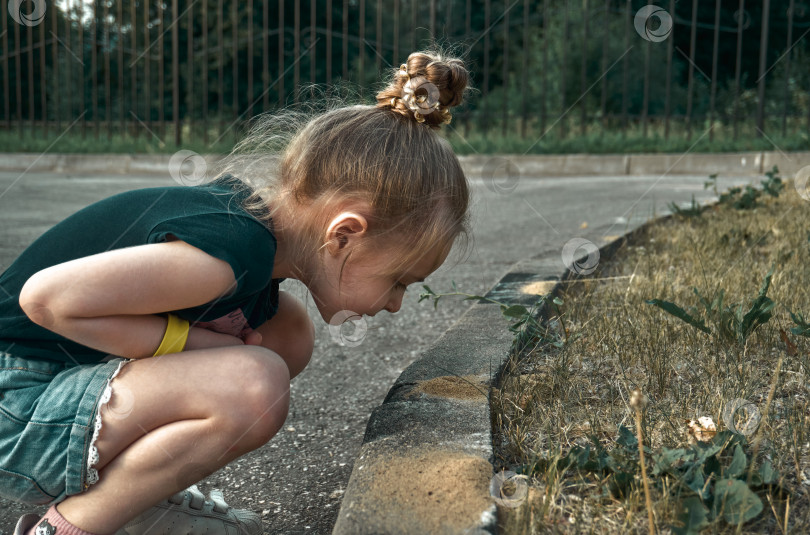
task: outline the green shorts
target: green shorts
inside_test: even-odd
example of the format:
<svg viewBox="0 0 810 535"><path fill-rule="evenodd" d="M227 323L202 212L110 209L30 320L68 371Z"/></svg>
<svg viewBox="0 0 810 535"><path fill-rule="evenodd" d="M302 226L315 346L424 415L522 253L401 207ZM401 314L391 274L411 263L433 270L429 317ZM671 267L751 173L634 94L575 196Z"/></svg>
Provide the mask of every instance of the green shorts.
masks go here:
<svg viewBox="0 0 810 535"><path fill-rule="evenodd" d="M127 360L115 358L105 362L77 365L16 357L0 350L0 496L9 500L36 505L50 505L60 502L68 496L82 492L98 479L96 470L92 466L97 460L94 444L101 422L96 422L99 406L110 398L109 384Z"/></svg>

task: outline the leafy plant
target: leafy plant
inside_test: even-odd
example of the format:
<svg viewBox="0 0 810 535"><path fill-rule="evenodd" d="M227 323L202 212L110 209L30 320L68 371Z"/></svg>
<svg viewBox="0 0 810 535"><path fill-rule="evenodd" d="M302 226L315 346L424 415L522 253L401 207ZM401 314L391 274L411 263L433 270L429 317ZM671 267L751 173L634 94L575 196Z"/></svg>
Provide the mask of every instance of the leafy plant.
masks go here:
<svg viewBox="0 0 810 535"><path fill-rule="evenodd" d="M537 343L554 345L556 347L562 347L579 337L578 334L572 337L568 337L568 332L563 323L562 334L554 330L549 337L549 329L541 324L537 318L541 306L545 303L549 303L554 307L558 317L562 320L562 315L557 307L563 305L563 301L558 297L543 295L529 308L522 305L509 305L487 297L459 292L454 281L452 281L454 292L450 293L436 293L426 285L422 286L424 290L420 295L418 302L433 298L435 310L441 297L457 295L464 296L464 300L478 300L478 302L490 302L499 305L503 316L511 320L515 320L509 327L510 332L516 334L512 345L512 349L520 349Z"/></svg>
<svg viewBox="0 0 810 535"><path fill-rule="evenodd" d="M677 206L674 202L669 202L669 208L671 212L677 215L688 218L694 217L698 217L702 214L703 208L699 203L697 203L693 193L690 207L685 208L681 208Z"/></svg>
<svg viewBox="0 0 810 535"><path fill-rule="evenodd" d="M770 320L775 303L767 295L775 265L774 263L765 277L757 297L752 301L748 310L744 312L743 304L737 305L733 304L724 306L723 302L725 291L721 288L715 298L710 302L693 287L693 291L698 298L705 311L707 317L714 325L714 330L708 327L702 317L698 315L698 308L693 306L687 311L672 302L656 299L645 300L645 303L654 305L698 329L708 334L713 334L727 342L735 341L743 346L749 337L756 329Z"/></svg>
<svg viewBox="0 0 810 535"><path fill-rule="evenodd" d="M788 311L792 320L797 326L790 329L791 333L802 336L806 337L810 337L810 324L804 318L803 314L801 312L793 313L792 311Z"/></svg>
<svg viewBox="0 0 810 535"><path fill-rule="evenodd" d="M778 168L775 164L771 171L766 172L767 180L760 181L763 187L763 191L775 198L779 196L784 187L781 177L778 174Z"/></svg>
<svg viewBox="0 0 810 535"><path fill-rule="evenodd" d="M735 187L729 188L726 192L719 195L719 202L722 204L729 204L738 210L749 209L753 208L757 206L757 200L764 192L774 198L778 197L781 192L784 188L784 184L781 178L778 174L778 167L774 165L771 171L766 172L767 179L761 181L762 191L759 190L751 185L746 185L744 189L739 187ZM716 181L717 175L710 175L710 181L704 183L704 189L713 186L716 195L717 194Z"/></svg>
<svg viewBox="0 0 810 535"><path fill-rule="evenodd" d="M778 485L779 475L773 468L770 461L766 460L755 470L750 470L752 461L745 453L746 436L726 430L718 433L708 442L697 442L685 448L670 449L663 447L655 451L646 446L642 447L646 456L652 462L651 481L660 491L669 493L676 501L678 525L670 526L673 532L679 534L696 534L712 522L722 519L729 524L741 524L757 517L763 511L763 504L756 491L766 486ZM549 461L541 459L532 464L519 466L515 471L528 475L551 468L563 471L570 469L597 474L606 485L602 487L602 494L621 499L628 496L640 474L638 440L629 428L620 425L614 447L608 450L593 436L585 446L575 445L550 468Z"/></svg>

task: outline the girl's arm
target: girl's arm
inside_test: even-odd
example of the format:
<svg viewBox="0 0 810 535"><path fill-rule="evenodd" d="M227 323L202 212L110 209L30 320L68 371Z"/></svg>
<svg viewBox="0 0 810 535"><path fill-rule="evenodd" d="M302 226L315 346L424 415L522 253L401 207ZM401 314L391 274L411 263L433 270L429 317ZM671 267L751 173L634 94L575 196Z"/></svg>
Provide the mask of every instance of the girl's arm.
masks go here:
<svg viewBox="0 0 810 535"><path fill-rule="evenodd" d="M20 306L33 322L81 344L107 353L128 358L140 358L152 356L160 343L168 321L158 313L203 305L224 295L235 286L235 277L229 264L182 241L176 241L124 248L77 259L50 267L37 273L27 281L20 293ZM185 349L193 349L245 344L240 338L192 326Z"/></svg>

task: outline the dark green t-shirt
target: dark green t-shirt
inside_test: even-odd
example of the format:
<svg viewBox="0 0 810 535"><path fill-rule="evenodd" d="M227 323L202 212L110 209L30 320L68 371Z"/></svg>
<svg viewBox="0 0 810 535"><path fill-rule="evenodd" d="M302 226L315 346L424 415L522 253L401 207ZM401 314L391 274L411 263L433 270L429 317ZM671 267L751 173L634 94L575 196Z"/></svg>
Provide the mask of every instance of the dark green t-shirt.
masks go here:
<svg viewBox="0 0 810 535"><path fill-rule="evenodd" d="M99 362L110 355L75 342L30 321L19 305L19 294L25 282L35 273L48 267L75 259L111 250L165 241L168 233L228 263L234 271L237 287L231 295L199 306L173 311L175 315L197 326L242 337L277 313L279 284L285 278L271 279L277 242L269 227L242 208L240 202L249 193L243 185L232 186L224 182L226 175L208 183L194 186L151 187L120 193L87 206L52 227L25 249L0 277L0 324L0 350L18 356L77 363Z"/></svg>

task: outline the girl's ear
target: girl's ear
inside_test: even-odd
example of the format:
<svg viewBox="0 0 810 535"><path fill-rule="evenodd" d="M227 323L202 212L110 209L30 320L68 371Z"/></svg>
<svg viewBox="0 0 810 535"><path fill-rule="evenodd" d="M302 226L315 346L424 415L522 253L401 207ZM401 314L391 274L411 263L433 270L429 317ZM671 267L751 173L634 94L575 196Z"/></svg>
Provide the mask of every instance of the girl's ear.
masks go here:
<svg viewBox="0 0 810 535"><path fill-rule="evenodd" d="M366 231L368 224L366 219L361 215L354 212L344 212L333 219L327 229L325 240L329 252L333 255L337 255L351 243L355 245Z"/></svg>

